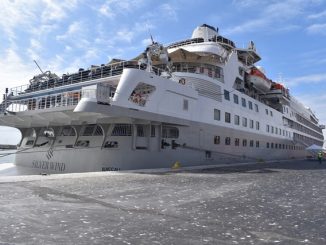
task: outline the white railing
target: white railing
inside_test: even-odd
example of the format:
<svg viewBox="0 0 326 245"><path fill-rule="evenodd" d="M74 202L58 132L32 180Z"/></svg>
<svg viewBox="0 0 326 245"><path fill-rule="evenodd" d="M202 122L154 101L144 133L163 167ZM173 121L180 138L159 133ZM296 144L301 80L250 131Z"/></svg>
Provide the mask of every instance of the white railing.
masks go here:
<svg viewBox="0 0 326 245"><path fill-rule="evenodd" d="M81 70L77 73L66 75L64 75L60 78L55 78L57 79L52 78L47 81L39 82L34 82L30 84L20 86L9 89L8 97L13 96L25 95L25 94L37 91L49 89L62 86L83 82L102 78L120 75L122 74L124 68L132 68L144 70L146 69L146 65L138 65L138 62L134 61L125 61L123 62L113 63L109 65L104 65L96 67L91 68L86 70ZM164 71L160 69L153 66L153 71L156 75L160 75Z"/></svg>

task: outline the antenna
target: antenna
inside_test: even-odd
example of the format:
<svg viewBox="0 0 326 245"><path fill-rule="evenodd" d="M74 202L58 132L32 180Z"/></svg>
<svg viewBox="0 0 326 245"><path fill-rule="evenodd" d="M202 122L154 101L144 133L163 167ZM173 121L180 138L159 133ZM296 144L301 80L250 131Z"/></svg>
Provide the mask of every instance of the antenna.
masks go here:
<svg viewBox="0 0 326 245"><path fill-rule="evenodd" d="M150 30L148 27L148 32L149 32L152 43L153 44L154 44L154 40Z"/></svg>
<svg viewBox="0 0 326 245"><path fill-rule="evenodd" d="M37 60L33 60L43 75L43 73L44 73L36 61Z"/></svg>

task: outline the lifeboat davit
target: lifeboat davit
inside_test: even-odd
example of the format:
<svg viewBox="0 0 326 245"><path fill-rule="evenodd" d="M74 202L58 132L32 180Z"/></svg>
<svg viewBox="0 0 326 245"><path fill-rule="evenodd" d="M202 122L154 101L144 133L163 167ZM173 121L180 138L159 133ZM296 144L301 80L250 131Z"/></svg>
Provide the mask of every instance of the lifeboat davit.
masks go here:
<svg viewBox="0 0 326 245"><path fill-rule="evenodd" d="M247 77L248 77L248 81L251 83L258 89L265 92L270 90L272 83L272 81L266 77L262 70L264 70L261 68L253 67Z"/></svg>

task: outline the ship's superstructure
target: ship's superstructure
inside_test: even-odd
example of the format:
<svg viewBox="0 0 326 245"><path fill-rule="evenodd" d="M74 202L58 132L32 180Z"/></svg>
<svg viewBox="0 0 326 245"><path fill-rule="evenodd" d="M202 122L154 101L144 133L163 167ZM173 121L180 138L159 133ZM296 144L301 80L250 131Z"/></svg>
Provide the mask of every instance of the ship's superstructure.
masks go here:
<svg viewBox="0 0 326 245"><path fill-rule="evenodd" d="M60 77L50 72L46 72L36 76L27 85L7 90L0 108L0 124L17 128L21 131L22 137L16 157L16 164L30 167L43 172L68 172L101 171L170 167L177 161L183 166L203 165L236 162L276 159L298 158L306 156L305 148L313 144L322 146L323 142L322 126L318 124L318 120L312 111L293 98L284 86L269 79L262 68L255 64L261 59L257 52L254 43L250 42L247 49L238 49L232 41L221 36L215 28L205 24L194 30L192 38L171 44L166 47L154 42L139 56L129 61L115 60L109 63L80 70L73 74L65 74Z"/></svg>

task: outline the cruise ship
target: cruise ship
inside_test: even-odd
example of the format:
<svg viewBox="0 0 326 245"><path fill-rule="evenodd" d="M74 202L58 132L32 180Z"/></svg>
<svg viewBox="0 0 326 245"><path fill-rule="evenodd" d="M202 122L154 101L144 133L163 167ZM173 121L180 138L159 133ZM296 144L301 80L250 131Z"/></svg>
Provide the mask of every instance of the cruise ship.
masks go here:
<svg viewBox="0 0 326 245"><path fill-rule="evenodd" d="M34 76L27 85L6 89L0 109L0 125L14 127L20 130L22 136L15 159L15 164L48 173L58 173L144 169L211 165L244 162L253 162L280 159L302 158L306 156L306 148L313 144L322 146L324 140L322 131L326 126L320 125L316 115L292 96L285 86L269 78L262 67L256 65L261 59L254 43L250 41L247 48L239 48L230 40L220 35L217 28L204 24L195 28L190 38L167 45L152 41L140 55L131 60L113 60L106 64L92 65L88 68L60 76L48 71Z"/></svg>

